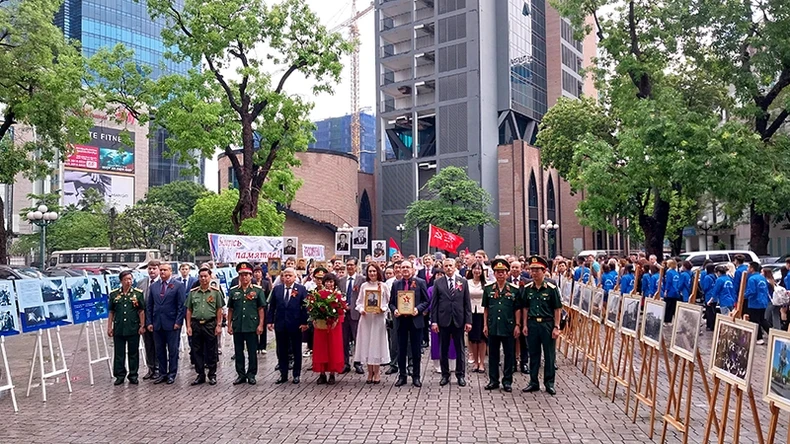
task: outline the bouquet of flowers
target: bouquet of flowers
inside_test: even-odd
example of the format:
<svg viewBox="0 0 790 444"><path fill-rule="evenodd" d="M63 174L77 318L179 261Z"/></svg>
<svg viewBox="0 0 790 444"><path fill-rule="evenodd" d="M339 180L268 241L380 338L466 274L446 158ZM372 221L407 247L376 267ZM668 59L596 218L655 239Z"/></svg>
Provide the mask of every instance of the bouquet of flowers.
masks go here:
<svg viewBox="0 0 790 444"><path fill-rule="evenodd" d="M325 290L315 290L309 293L305 301L310 321L314 323L315 327L320 329L333 328L342 314L349 308L341 292L337 290L333 291Z"/></svg>

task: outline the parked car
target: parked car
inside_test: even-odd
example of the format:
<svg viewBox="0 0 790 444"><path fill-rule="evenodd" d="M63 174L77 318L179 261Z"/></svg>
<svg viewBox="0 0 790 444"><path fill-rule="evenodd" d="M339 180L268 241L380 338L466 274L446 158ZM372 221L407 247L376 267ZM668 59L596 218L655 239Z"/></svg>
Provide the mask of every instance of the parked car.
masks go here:
<svg viewBox="0 0 790 444"><path fill-rule="evenodd" d="M763 264L762 267L764 269L768 269L772 271L772 274L776 282L781 282L782 278L782 269L785 265L784 263L776 262L774 263Z"/></svg>
<svg viewBox="0 0 790 444"><path fill-rule="evenodd" d="M80 277L85 276L85 272L81 270L62 268L49 268L43 273L47 277Z"/></svg>
<svg viewBox="0 0 790 444"><path fill-rule="evenodd" d="M684 253L679 256L682 261L690 261L694 269L703 265L704 261L708 259L715 263L719 263L734 262L734 257L738 254L742 254L747 257L747 262L755 261L759 263L760 259L754 252L746 250L708 250L710 251L690 252Z"/></svg>
<svg viewBox="0 0 790 444"><path fill-rule="evenodd" d="M40 279L45 277L38 268L33 267L17 266L12 266L10 267L25 275L35 279Z"/></svg>
<svg viewBox="0 0 790 444"><path fill-rule="evenodd" d="M4 280L27 279L32 279L32 277L13 268L5 265L0 265L0 279Z"/></svg>

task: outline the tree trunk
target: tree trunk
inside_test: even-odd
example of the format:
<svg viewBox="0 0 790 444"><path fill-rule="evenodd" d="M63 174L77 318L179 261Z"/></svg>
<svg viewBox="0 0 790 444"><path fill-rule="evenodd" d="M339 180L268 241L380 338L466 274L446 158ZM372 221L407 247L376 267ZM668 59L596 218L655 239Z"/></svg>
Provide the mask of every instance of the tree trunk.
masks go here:
<svg viewBox="0 0 790 444"><path fill-rule="evenodd" d="M4 208L4 202L2 197L0 197L0 264L7 265L8 263L8 250L7 252L8 239L11 233L7 230L6 223L4 216L5 211Z"/></svg>
<svg viewBox="0 0 790 444"><path fill-rule="evenodd" d="M663 257L663 245L669 217L670 203L660 198L656 192L654 200L653 210L652 215L642 214L639 215L639 223L645 235L645 249L647 255L655 255L660 262Z"/></svg>
<svg viewBox="0 0 790 444"><path fill-rule="evenodd" d="M243 144L242 153L242 163L237 167L234 163L234 170L237 176L239 187L239 200L232 214L232 220L235 229L238 234L246 234L241 232L241 223L246 219L257 217L258 203L254 196L252 190L252 174L254 166L254 138L252 126L252 121L249 115L245 113L241 115L242 127L242 140Z"/></svg>
<svg viewBox="0 0 790 444"><path fill-rule="evenodd" d="M750 239L749 246L752 251L759 256L768 255L768 248L770 228L770 216L766 214L756 214L754 202L750 206Z"/></svg>
<svg viewBox="0 0 790 444"><path fill-rule="evenodd" d="M680 255L683 244L683 240L682 229L680 229L675 235L671 240L671 253L672 257Z"/></svg>

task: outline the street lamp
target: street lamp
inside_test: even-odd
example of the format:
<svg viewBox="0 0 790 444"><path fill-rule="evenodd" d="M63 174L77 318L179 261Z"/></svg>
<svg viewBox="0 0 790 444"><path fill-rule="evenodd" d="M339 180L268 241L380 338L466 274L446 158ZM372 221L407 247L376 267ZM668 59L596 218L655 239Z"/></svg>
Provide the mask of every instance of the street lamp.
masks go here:
<svg viewBox="0 0 790 444"><path fill-rule="evenodd" d="M556 233L560 226L549 219L545 223L540 225L540 229L546 233L548 254L547 255L548 259L555 257L555 243L553 237Z"/></svg>
<svg viewBox="0 0 790 444"><path fill-rule="evenodd" d="M708 216L706 215L702 217L702 219L697 221L697 226L705 232L705 237L704 235L705 243L705 249L707 252L708 248L708 240L707 238L709 229L711 228L711 224L709 222Z"/></svg>
<svg viewBox="0 0 790 444"><path fill-rule="evenodd" d="M399 236L399 247L402 248L403 242L403 234L406 228L405 225L401 223L402 224L398 224L395 228L397 232L398 230Z"/></svg>
<svg viewBox="0 0 790 444"><path fill-rule="evenodd" d="M41 238L40 243L41 269L42 273L46 267L45 247L46 237L46 227L57 220L59 216L57 212L50 212L47 206L42 204L34 211L29 212L26 216L29 222L40 227Z"/></svg>

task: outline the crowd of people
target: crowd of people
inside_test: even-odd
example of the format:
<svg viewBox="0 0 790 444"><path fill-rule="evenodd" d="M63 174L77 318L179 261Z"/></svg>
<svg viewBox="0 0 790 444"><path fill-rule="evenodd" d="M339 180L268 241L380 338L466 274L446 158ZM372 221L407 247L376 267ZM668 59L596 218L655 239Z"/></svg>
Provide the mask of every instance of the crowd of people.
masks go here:
<svg viewBox="0 0 790 444"><path fill-rule="evenodd" d="M422 386L422 349L429 349L434 371L441 374L440 385L448 385L452 372L459 386L466 386L466 371L489 374L488 390L512 391L514 371L530 375L526 392L539 390L538 372L542 365L544 389L555 395L555 342L563 325L564 313L557 284L561 276L601 286L606 301L609 291L634 292L647 297L658 295L666 302L665 323L672 323L677 301L689 302L694 286L691 263L674 259L659 262L656 257L635 253L626 258L608 257L577 257L575 263L557 255L551 262L541 257L502 255L491 259L481 250L450 259L441 254L404 257L397 252L386 262L368 257L362 267L356 258L308 264L305 270L297 270L295 258L286 258L278 276L265 275L261 267L245 262L236 265L238 275L225 296L213 275L214 264L202 264L197 279L189 276L189 267L180 267L180 275L174 278L169 264L150 261L147 276L133 288L131 273L121 273L121 287L111 292L109 334L115 341L115 384L138 383L139 339L143 335L148 373L142 378L172 385L178 371L180 330L184 325L190 341L190 361L197 374L192 384L217 384L218 342L224 327L233 338L236 384L256 384L258 354L267 352L267 332L273 332L279 376L275 383L301 383L303 358L310 358L317 384L335 384L337 374L365 374L367 384L381 384L382 373L398 376L394 386ZM696 300L706 307L707 328L712 329L716 312L727 314L737 310L737 294L741 279L746 279L743 309L744 317L760 325L760 336L771 327L787 329L787 304L774 304L773 296L790 284L790 276L777 285L768 271L738 255L733 264L714 266L706 263L700 273ZM345 309L325 323L310 318L306 301L335 295L343 300ZM399 313L399 295L406 291L414 300L409 312Z"/></svg>

